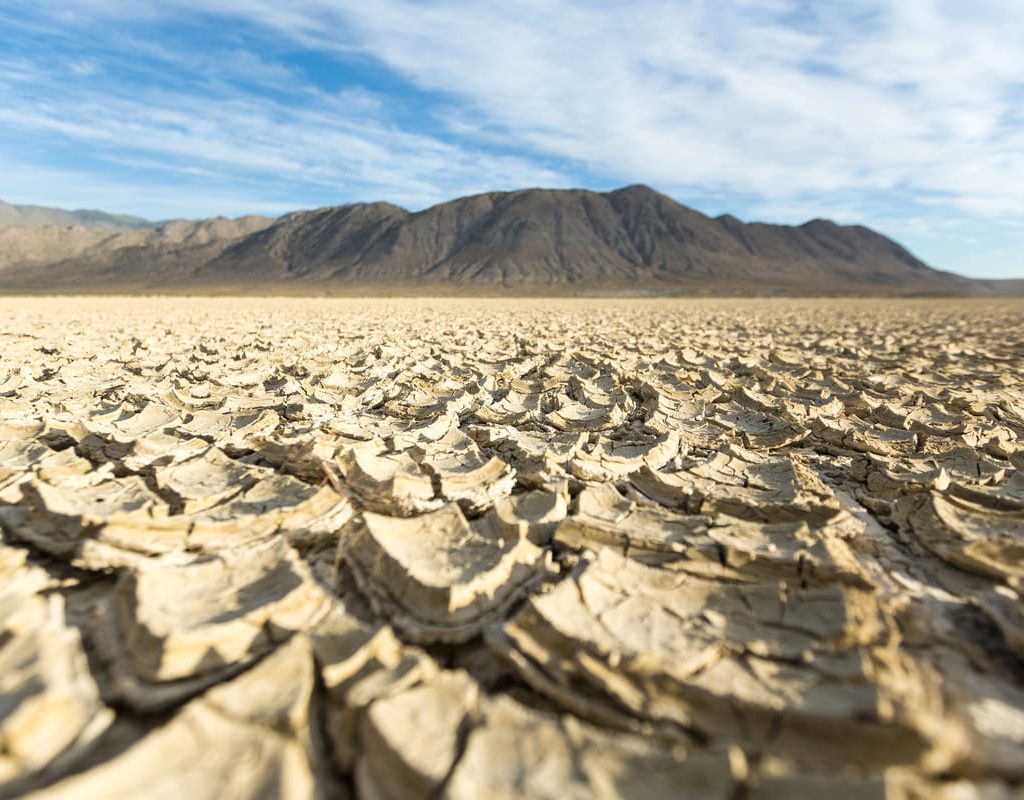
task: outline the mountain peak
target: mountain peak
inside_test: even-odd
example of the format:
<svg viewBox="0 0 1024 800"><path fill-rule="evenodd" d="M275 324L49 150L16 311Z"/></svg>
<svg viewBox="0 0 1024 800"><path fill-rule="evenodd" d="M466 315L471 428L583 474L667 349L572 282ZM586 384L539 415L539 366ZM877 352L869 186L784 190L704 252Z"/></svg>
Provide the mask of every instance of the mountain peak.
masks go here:
<svg viewBox="0 0 1024 800"><path fill-rule="evenodd" d="M844 227L830 219L817 217L807 221L798 227L808 229L818 228L819 229L836 229Z"/></svg>
<svg viewBox="0 0 1024 800"><path fill-rule="evenodd" d="M931 269L894 242L871 230L818 219L797 227L743 222L727 214L713 220L642 183L607 192L533 188L510 192L493 192L456 199L413 213L386 202L360 203L288 214L276 220L214 220L165 229L162 236L134 236L128 248L126 234L66 252L63 257L19 267L15 257L0 273L0 288L178 289L273 290L277 287L331 287L333 291L402 291L435 293L493 291L543 293L707 293L750 294L784 292L797 294L962 293L971 290L971 281ZM59 253L59 245L38 252Z"/></svg>
<svg viewBox="0 0 1024 800"><path fill-rule="evenodd" d="M624 186L606 193L608 196L628 196L636 198L642 198L659 199L663 198L668 199L666 195L658 192L647 184L639 183Z"/></svg>

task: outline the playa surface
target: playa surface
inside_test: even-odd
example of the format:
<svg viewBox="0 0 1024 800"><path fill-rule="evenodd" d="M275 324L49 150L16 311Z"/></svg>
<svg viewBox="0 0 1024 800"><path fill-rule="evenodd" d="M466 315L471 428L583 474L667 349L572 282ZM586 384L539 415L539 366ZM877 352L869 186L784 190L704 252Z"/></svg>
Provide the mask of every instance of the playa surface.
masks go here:
<svg viewBox="0 0 1024 800"><path fill-rule="evenodd" d="M1024 759L1024 300L519 300L70 297L0 300L0 797L369 797L1020 798Z"/></svg>

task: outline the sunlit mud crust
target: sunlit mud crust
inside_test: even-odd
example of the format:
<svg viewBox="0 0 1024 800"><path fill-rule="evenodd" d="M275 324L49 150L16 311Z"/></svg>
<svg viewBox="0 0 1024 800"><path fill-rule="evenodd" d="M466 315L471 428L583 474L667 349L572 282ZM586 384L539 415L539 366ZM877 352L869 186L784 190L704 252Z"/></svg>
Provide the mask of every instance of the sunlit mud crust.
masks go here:
<svg viewBox="0 0 1024 800"><path fill-rule="evenodd" d="M0 797L69 798L443 797L458 798L970 798L1021 800L1024 769L1024 301L349 300L138 298L0 298Z"/></svg>

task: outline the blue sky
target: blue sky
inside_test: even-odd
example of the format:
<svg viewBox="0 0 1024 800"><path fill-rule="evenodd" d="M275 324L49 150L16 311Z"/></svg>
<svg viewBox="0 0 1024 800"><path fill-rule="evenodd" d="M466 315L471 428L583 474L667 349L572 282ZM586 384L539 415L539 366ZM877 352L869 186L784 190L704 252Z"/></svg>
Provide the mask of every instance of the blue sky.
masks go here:
<svg viewBox="0 0 1024 800"><path fill-rule="evenodd" d="M265 213L383 198L415 210L463 194L528 186L610 188L642 181L708 214L731 213L743 219L796 223L818 216L873 226L902 242L934 266L979 276L1024 278L1024 12L1015 0L632 0L506 0L500 4L459 0L134 0L5 0L0 6L0 198L12 202L102 209L162 218Z"/></svg>

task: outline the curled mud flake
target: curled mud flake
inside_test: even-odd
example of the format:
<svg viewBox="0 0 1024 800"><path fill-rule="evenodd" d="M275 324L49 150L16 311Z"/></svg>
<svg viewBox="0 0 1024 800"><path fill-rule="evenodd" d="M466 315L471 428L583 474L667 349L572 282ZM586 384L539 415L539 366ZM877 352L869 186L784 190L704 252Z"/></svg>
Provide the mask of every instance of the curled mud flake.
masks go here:
<svg viewBox="0 0 1024 800"><path fill-rule="evenodd" d="M65 602L59 594L45 594L55 583L43 569L27 562L24 552L0 544L0 718L0 788L72 761L89 747L109 726L115 714L105 706L90 670L80 631L67 622Z"/></svg>
<svg viewBox="0 0 1024 800"><path fill-rule="evenodd" d="M457 505L450 503L437 511L414 518L390 518L365 511L346 526L339 543L338 559L350 565L361 588L377 609L407 636L419 641L463 641L476 635L547 574L544 552L525 537L495 538L493 529L483 526L472 528Z"/></svg>
<svg viewBox="0 0 1024 800"><path fill-rule="evenodd" d="M121 702L139 710L167 708L246 668L295 633L305 630L330 611L332 601L284 539L277 538L219 557L209 557L179 566L156 564L122 575L110 596L98 608L90 626L98 657L106 664L110 681L109 692Z"/></svg>
<svg viewBox="0 0 1024 800"><path fill-rule="evenodd" d="M111 758L33 795L41 800L104 796L113 785L122 797L176 795L181 791L194 798L247 798L263 796L314 798L335 782L314 743L318 735L310 706L314 685L313 657L308 637L297 635L244 674L213 688L182 706L167 722Z"/></svg>
<svg viewBox="0 0 1024 800"><path fill-rule="evenodd" d="M935 491L925 495L909 496L897 505L897 517L925 547L952 564L966 570L995 578L1019 581L1024 580L1024 510L1000 511L954 497L947 498Z"/></svg>

